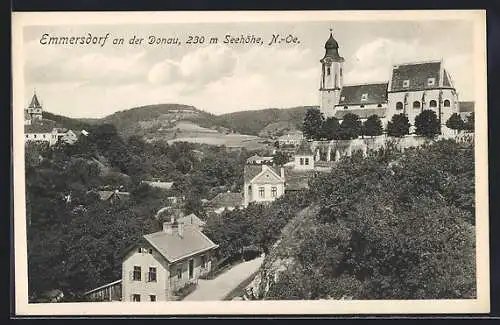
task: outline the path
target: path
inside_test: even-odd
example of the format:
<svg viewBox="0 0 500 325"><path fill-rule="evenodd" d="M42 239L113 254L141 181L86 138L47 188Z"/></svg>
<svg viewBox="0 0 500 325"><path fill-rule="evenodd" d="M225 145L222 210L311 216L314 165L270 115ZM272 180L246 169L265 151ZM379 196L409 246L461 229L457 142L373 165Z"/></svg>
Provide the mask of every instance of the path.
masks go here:
<svg viewBox="0 0 500 325"><path fill-rule="evenodd" d="M208 280L199 279L197 289L182 300L186 301L221 301L234 289L255 272L256 272L263 262L263 257L259 257L252 260L241 263L221 274L214 279Z"/></svg>

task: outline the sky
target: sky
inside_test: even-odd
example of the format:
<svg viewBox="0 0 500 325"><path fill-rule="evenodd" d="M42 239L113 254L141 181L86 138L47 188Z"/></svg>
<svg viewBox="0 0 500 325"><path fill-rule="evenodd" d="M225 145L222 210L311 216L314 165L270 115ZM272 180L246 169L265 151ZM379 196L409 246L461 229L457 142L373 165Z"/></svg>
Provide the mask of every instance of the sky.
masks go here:
<svg viewBox="0 0 500 325"><path fill-rule="evenodd" d="M118 111L144 105L164 103L186 104L214 114L269 108L285 108L306 105L319 105L320 60L324 54L324 45L332 29L339 46L339 54L344 57L344 84L389 81L392 64L442 59L454 82L461 101L474 100L473 22L464 20L416 21L355 21L287 22L175 24L84 26L26 26L23 33L25 100L27 106L35 90L46 111L70 117L100 118ZM39 40L45 32L51 36L86 36L90 33L98 37L110 34L105 45L42 45ZM129 45L127 40L134 36L147 40L148 36L179 38L183 44L189 35L205 36L205 44L159 45ZM237 37L251 35L262 38L263 45L222 43L226 34ZM292 35L300 42L267 45L273 34ZM126 42L122 45L112 45L112 39L122 37ZM207 44L213 36L220 38L218 44Z"/></svg>

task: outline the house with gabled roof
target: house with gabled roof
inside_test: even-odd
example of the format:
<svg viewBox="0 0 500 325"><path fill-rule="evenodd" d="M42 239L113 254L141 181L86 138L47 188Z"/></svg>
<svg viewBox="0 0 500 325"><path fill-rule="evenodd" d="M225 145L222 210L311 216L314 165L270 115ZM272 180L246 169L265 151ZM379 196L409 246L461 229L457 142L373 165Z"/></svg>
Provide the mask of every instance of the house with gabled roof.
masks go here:
<svg viewBox="0 0 500 325"><path fill-rule="evenodd" d="M199 277L210 271L214 252L219 247L196 227L190 224L185 224L173 218L169 221L163 222L163 230L142 236L138 242L126 251L122 264L122 301L161 301L176 300L178 290L190 285L195 285Z"/></svg>
<svg viewBox="0 0 500 325"><path fill-rule="evenodd" d="M245 207L252 202L264 203L273 201L284 194L285 187L284 168L282 167L272 166L263 164L261 165L250 165L246 164L244 168L244 205Z"/></svg>

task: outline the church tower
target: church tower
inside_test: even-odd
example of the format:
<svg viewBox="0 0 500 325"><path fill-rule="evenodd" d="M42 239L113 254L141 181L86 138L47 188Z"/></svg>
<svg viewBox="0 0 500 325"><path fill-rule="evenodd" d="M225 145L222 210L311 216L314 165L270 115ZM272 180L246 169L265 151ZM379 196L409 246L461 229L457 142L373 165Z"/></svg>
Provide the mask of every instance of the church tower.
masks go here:
<svg viewBox="0 0 500 325"><path fill-rule="evenodd" d="M31 122L36 121L41 121L42 119L42 112L43 110L41 105L37 97L36 93L34 93L31 102L27 108L25 110L25 124L31 124Z"/></svg>
<svg viewBox="0 0 500 325"><path fill-rule="evenodd" d="M343 76L343 66L344 58L339 55L338 49L339 47L337 42L333 37L331 28L330 31L330 36L325 45L325 56L320 60L322 67L321 71L320 94L320 110L326 118L334 115L334 106L338 104L341 90L343 84L342 80Z"/></svg>

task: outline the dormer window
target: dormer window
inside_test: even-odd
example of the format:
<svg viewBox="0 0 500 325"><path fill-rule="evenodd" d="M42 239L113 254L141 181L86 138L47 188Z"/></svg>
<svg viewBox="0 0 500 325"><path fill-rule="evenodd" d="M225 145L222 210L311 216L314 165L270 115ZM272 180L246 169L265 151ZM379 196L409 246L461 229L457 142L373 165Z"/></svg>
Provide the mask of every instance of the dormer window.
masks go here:
<svg viewBox="0 0 500 325"><path fill-rule="evenodd" d="M428 86L434 86L435 84L435 78L428 78L427 83Z"/></svg>
<svg viewBox="0 0 500 325"><path fill-rule="evenodd" d="M363 93L361 97L362 102L363 101L366 101L368 98L368 94L367 93Z"/></svg>
<svg viewBox="0 0 500 325"><path fill-rule="evenodd" d="M408 88L410 84L410 81L408 80L404 80L403 82L403 86L404 88Z"/></svg>
<svg viewBox="0 0 500 325"><path fill-rule="evenodd" d="M344 101L345 100L345 96L341 96L341 101Z"/></svg>

